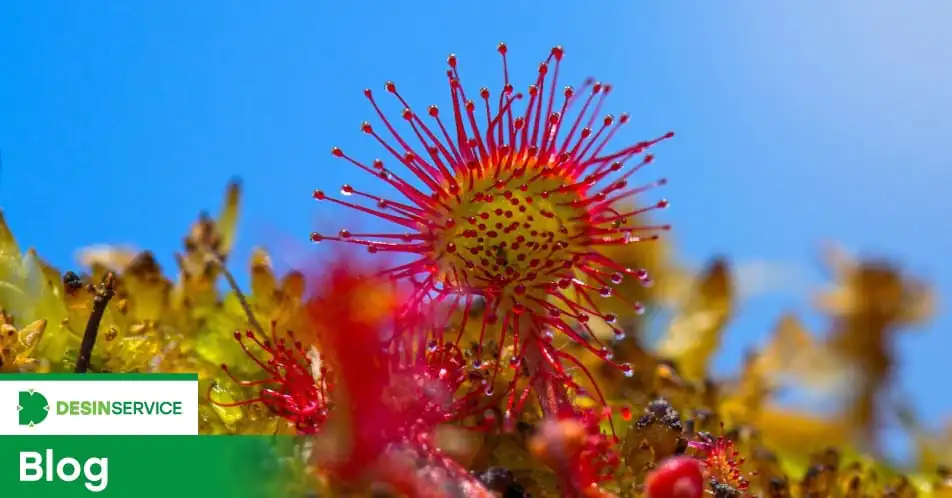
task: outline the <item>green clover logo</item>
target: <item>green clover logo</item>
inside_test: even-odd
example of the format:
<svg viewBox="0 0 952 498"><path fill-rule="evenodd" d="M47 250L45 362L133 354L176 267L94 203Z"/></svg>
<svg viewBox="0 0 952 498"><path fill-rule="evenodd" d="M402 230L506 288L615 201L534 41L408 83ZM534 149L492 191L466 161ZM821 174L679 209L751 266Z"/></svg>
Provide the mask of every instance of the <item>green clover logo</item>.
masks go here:
<svg viewBox="0 0 952 498"><path fill-rule="evenodd" d="M41 394L32 389L19 392L19 400L17 408L19 416L19 426L27 425L31 427L42 422L46 419L50 408L47 399Z"/></svg>

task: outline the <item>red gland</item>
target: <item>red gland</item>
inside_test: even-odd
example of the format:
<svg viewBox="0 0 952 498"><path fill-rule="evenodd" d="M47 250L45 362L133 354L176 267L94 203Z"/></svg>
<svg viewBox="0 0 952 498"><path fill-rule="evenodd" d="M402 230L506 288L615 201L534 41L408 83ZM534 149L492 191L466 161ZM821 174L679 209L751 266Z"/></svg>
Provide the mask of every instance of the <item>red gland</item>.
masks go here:
<svg viewBox="0 0 952 498"><path fill-rule="evenodd" d="M704 493L704 479L700 461L690 457L681 456L667 459L648 476L645 485L646 495L650 498L700 498Z"/></svg>

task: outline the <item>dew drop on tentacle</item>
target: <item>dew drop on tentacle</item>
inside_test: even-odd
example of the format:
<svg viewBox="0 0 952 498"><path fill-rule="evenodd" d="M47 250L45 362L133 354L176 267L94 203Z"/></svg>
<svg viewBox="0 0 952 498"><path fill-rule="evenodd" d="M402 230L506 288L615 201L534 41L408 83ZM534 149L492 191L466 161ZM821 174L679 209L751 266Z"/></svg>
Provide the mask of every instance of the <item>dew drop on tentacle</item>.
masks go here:
<svg viewBox="0 0 952 498"><path fill-rule="evenodd" d="M633 308L633 312L637 315L643 315L645 312L645 308L643 304L639 302L634 302L632 308Z"/></svg>
<svg viewBox="0 0 952 498"><path fill-rule="evenodd" d="M619 368L626 377L633 377L634 375L634 370L631 364L629 363L621 363L623 364L619 364Z"/></svg>

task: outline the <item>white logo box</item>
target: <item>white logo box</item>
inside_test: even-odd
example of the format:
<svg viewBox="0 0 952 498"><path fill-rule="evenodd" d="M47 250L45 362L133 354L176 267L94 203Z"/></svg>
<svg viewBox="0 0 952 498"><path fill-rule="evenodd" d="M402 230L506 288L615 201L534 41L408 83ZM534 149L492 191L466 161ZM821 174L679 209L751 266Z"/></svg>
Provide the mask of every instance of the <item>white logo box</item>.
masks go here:
<svg viewBox="0 0 952 498"><path fill-rule="evenodd" d="M144 374L0 374L0 435L198 435L198 404L199 394L197 374ZM131 403L120 407L125 410L136 405L142 408L138 414L78 415L57 414L57 409L71 401L107 401L115 403ZM20 393L32 391L42 395L50 406L46 418L34 425L21 425L18 409ZM145 413L148 408L155 412L158 405L165 409L175 408L176 414Z"/></svg>

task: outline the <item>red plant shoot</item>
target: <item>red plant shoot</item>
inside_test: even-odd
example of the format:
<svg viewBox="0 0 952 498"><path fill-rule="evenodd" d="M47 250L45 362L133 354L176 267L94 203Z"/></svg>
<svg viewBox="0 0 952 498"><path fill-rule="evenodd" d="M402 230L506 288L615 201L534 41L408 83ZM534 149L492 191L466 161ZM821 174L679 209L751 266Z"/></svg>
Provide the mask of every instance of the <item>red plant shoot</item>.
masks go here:
<svg viewBox="0 0 952 498"><path fill-rule="evenodd" d="M585 409L582 415L582 419L586 432L586 438L579 458L578 469L583 481L591 485L598 484L611 479L621 460L617 448L620 441L614 433L607 435L601 430L602 422L610 421L611 410L605 408L599 409Z"/></svg>
<svg viewBox="0 0 952 498"><path fill-rule="evenodd" d="M618 203L665 183L664 179L641 185L629 185L631 176L654 160L648 149L674 133L608 151L609 143L629 120L629 115L599 117L612 86L588 79L582 89L556 89L564 49L556 46L538 69L537 78L525 94L516 92L509 78L506 44L498 45L503 63L503 86L496 96L483 87L474 101L462 87L456 55L449 55L447 74L452 103L449 121L434 104L427 109L428 124L404 99L392 81L384 86L403 108L401 116L413 133L402 136L380 108L370 89L363 91L384 125L381 132L365 121L360 129L373 138L401 168L387 167L381 159L366 164L335 147L331 153L393 187L402 199L387 199L344 184L338 198L318 189L313 196L394 224L399 230L391 233L353 233L345 228L335 235L312 233L313 242L328 240L363 246L370 252L408 253L416 259L385 271L392 279L413 281L417 287L407 306L418 306L426 301L453 304L467 315L476 298L485 299L486 307L480 323L479 343L482 347L488 333L497 336L500 352L508 339L515 349L511 365L518 367L525 358L535 378L530 383L548 413L564 412L566 394L556 384L569 377L553 349L544 346L553 333L563 333L611 363L609 350L597 342L588 323L591 317L606 322L620 339L625 336L614 315L600 311L599 300L619 297L613 288L627 277L650 283L645 270L627 268L604 255L598 248L653 240L669 226L633 226L628 223L639 214L668 206L666 199L635 210L618 209ZM629 376L633 371L631 365L612 363ZM369 207L353 200L371 201ZM639 312L640 304L630 303Z"/></svg>
<svg viewBox="0 0 952 498"><path fill-rule="evenodd" d="M703 459L704 468L708 478L718 485L725 485L742 492L748 489L750 485L742 470L745 460L736 449L732 440L723 435L723 424L721 428L722 434L716 437L706 433L700 433L701 441L689 441L689 447L696 451Z"/></svg>
<svg viewBox="0 0 952 498"><path fill-rule="evenodd" d="M319 375L315 375L302 343L293 339L293 333L289 332L290 344L283 338L278 338L273 323L271 338L262 340L252 331L234 333L235 338L239 343L246 354L269 376L265 379L250 381L236 378L225 363L220 366L239 385L247 387L260 387L258 397L231 403L224 403L216 401L211 397L211 387L207 397L213 404L224 407L242 406L257 403L261 403L274 413L293 423L299 434L315 434L324 423L328 415L329 393L331 388L328 369L322 364L319 369ZM246 344L246 340L253 343L269 357L263 362Z"/></svg>
<svg viewBox="0 0 952 498"><path fill-rule="evenodd" d="M590 498L611 496L600 491L600 485L613 479L621 460L617 447L619 440L614 434L608 435L602 432L601 425L603 421L610 421L611 411L608 407L581 408L572 416L559 419L551 418L545 421L538 432L530 442L530 451L553 469L559 478L564 497L573 497L578 496Z"/></svg>
<svg viewBox="0 0 952 498"><path fill-rule="evenodd" d="M448 478L477 487L474 479L468 472L437 449L434 440L435 430L440 424L456 420L472 412L471 396L455 397L464 379L462 354L450 345L441 348L426 344L421 348L408 348L406 342L421 337L420 314L401 312L404 294L365 265L359 265L345 259L326 265L320 281L314 286L318 295L308 302L308 314L335 377L335 413L343 417L350 428L346 448L339 461L328 464L335 475L346 480L357 479L365 472L373 470L384 476L392 470L393 461L388 458L396 450L409 452L426 467L439 468Z"/></svg>

